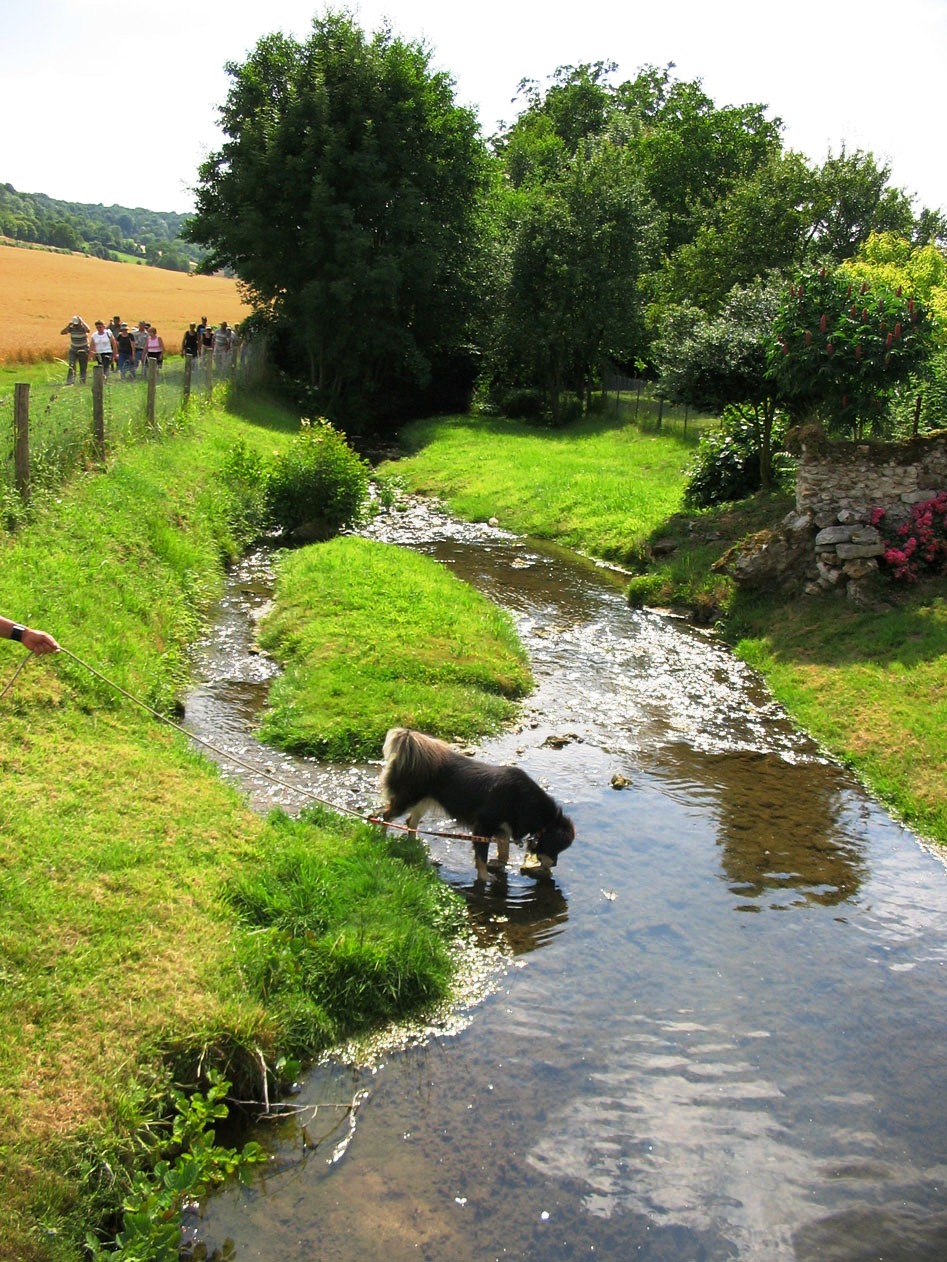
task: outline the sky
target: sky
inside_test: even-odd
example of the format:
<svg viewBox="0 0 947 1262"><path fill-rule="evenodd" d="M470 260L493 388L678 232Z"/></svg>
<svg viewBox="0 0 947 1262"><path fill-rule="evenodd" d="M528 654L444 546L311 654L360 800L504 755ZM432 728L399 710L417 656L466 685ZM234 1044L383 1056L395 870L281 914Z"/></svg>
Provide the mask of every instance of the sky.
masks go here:
<svg viewBox="0 0 947 1262"><path fill-rule="evenodd" d="M453 76L457 103L474 108L487 136L520 111L513 101L523 78L545 86L557 67L600 61L618 63L616 82L634 76L642 65L673 66L676 79L698 80L717 106L757 103L784 123L783 143L818 164L843 148L868 150L891 167L891 182L923 205L947 212L947 148L944 107L947 72L947 0L839 0L811 6L744 0L583 0L564 5L558 0L483 0L467 5L435 0L364 0L344 6L368 34L388 21L397 35L424 42L432 51L432 66ZM66 0L44 0L43 5L4 3L0 50L0 183L70 201L185 213L192 209L198 165L222 143L217 111L228 95L227 61L243 62L259 39L277 29L304 39L324 5L307 0L277 0L271 15L261 0L228 0L220 5L164 0L156 7L110 4L101 9Z"/></svg>

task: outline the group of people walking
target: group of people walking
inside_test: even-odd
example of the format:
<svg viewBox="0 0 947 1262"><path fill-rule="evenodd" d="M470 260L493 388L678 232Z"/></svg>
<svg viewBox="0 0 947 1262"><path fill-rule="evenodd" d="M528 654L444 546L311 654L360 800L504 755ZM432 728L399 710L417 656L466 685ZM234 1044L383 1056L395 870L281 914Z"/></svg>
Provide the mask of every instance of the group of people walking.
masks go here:
<svg viewBox="0 0 947 1262"><path fill-rule="evenodd" d="M78 315L74 315L61 333L69 336L67 384L75 384L77 373L81 384L85 384L89 362L100 364L107 380L111 373L117 373L121 380L133 380L149 361L155 361L159 369L164 360L165 344L155 326L142 319L133 329L116 314L108 325L98 319L93 329ZM202 315L200 323L191 323L182 341L181 354L197 358L209 353L219 359L230 354L234 348L234 332L224 320L215 330Z"/></svg>

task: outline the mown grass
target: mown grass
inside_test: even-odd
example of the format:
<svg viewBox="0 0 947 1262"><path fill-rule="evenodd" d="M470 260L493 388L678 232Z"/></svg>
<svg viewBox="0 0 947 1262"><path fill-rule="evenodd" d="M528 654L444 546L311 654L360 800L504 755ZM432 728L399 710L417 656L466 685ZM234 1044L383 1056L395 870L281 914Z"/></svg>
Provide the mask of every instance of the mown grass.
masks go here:
<svg viewBox="0 0 947 1262"><path fill-rule="evenodd" d="M93 328L96 318L108 322L114 313L130 323L145 319L157 326L169 351L177 354L187 325L206 313L215 326L223 319L235 325L249 314L249 308L242 300L235 279L218 276L199 276L146 266L107 261L75 254L62 254L0 245L0 362L25 364L65 357L69 340L59 332L76 312Z"/></svg>
<svg viewBox="0 0 947 1262"><path fill-rule="evenodd" d="M163 724L86 669L86 663L136 698L171 715L187 684L188 652L206 608L222 589L224 564L244 547L239 508L218 472L238 440L268 454L286 444L299 421L265 402L241 398L239 415L219 407L195 408L173 438L117 452L106 474L90 471L36 506L17 534L0 536L0 611L55 633L65 651L58 658L24 659L19 645L0 642L0 776L0 975L0 1190L6 1211L0 1249L2 1262L62 1262L80 1258L85 1231L110 1222L136 1167L148 1164L161 1140L172 1079L194 1085L201 1067L219 1066L243 1091L260 1093L260 1056L272 1067L281 1054L311 1055L359 1025L428 1004L445 992L451 971L444 944L452 929L451 900L424 859L358 821L260 819L178 730ZM251 908L254 881L294 899L294 922Z"/></svg>
<svg viewBox="0 0 947 1262"><path fill-rule="evenodd" d="M787 495L767 495L701 512L680 511L684 469L691 450L681 435L645 434L611 416L549 434L504 422L454 417L409 425L403 436L404 458L391 467L411 490L442 496L457 514L475 519L495 515L507 528L562 542L597 557L627 562L638 574L629 581L630 597L638 604L683 607L703 622L712 623L737 652L760 671L785 708L833 754L850 765L888 807L923 835L947 846L947 617L943 578L913 588L889 590L890 606L868 612L855 609L838 596L748 598L710 568L735 541L781 521L793 502Z"/></svg>
<svg viewBox="0 0 947 1262"><path fill-rule="evenodd" d="M776 697L822 745L847 761L890 809L926 837L947 845L947 785L944 774L947 757L947 609L942 578L901 595L896 605L884 610L867 611L853 608L835 596L810 597L798 602L738 602L731 614L726 630L738 653L763 674Z"/></svg>

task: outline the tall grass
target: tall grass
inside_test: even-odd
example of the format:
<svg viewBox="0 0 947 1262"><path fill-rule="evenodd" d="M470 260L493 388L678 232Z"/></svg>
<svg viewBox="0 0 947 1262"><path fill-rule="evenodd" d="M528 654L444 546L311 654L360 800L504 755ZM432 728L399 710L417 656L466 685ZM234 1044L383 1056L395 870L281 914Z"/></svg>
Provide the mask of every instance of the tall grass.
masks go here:
<svg viewBox="0 0 947 1262"><path fill-rule="evenodd" d="M187 683L189 646L201 629L203 613L222 588L224 565L245 546L221 471L237 441L267 453L287 444L299 421L273 407L247 401L252 422L220 409L197 412L188 428L163 441L121 450L106 474L91 472L69 483L14 536L1 536L0 610L25 623L50 629L67 653L24 661L18 644L0 641L0 778L0 975L0 1193L4 1202L1 1262L77 1262L87 1230L110 1223L140 1166L150 1161L166 1125L173 1082L192 1087L204 1069L218 1067L244 1092L260 1092L260 1057L272 1069L282 1051L316 1054L337 1031L443 994L449 979L442 939L451 929L434 869L414 861L408 882L393 850L370 828L344 826L318 816L298 823L259 819L187 740L87 670L85 662L134 697L171 716ZM316 970L305 963L306 988L292 992L293 947L272 949L266 969L247 944L254 933L230 892L248 875L285 886L289 849L322 862L341 917L347 904L355 918L367 885L376 890L372 942L353 919L329 922L308 877L287 891L300 917L327 926ZM280 944L285 925L270 925L269 942ZM341 955L333 966L331 945L337 939Z"/></svg>

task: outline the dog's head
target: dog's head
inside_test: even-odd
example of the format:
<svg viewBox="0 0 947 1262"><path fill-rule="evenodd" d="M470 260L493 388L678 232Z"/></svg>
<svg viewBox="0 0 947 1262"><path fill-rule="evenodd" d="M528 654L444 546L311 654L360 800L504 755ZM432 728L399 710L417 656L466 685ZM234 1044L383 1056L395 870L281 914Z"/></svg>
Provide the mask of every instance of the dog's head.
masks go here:
<svg viewBox="0 0 947 1262"><path fill-rule="evenodd" d="M531 837L527 843L526 850L537 855L544 870L548 871L556 866L559 854L571 845L575 837L575 829L572 821L559 809L551 823Z"/></svg>

